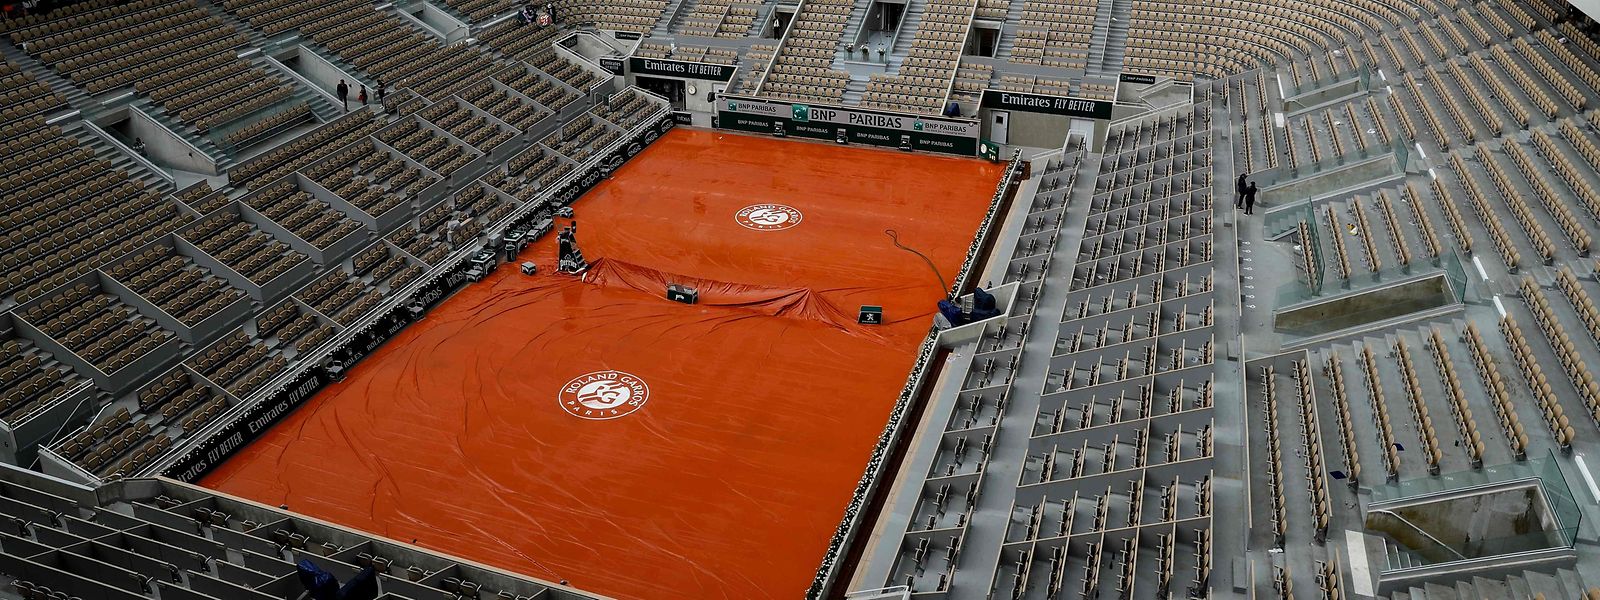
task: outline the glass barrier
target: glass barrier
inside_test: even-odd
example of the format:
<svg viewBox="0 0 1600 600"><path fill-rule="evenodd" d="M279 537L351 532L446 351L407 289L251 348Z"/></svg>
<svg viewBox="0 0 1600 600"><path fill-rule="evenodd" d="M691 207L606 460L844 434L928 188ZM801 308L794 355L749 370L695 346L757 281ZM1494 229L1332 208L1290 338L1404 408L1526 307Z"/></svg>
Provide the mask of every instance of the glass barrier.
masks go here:
<svg viewBox="0 0 1600 600"><path fill-rule="evenodd" d="M280 100L231 122L213 127L206 132L203 137L231 156L242 145L279 133L314 118L309 105L303 100L291 96ZM294 111L301 111L299 116L294 115ZM271 122L275 118L279 122Z"/></svg>
<svg viewBox="0 0 1600 600"><path fill-rule="evenodd" d="M1544 456L1534 456L1525 461L1492 466L1436 476L1426 476L1372 486L1370 502L1377 503L1443 494L1474 487L1523 480L1533 481L1541 492L1549 524L1539 530L1517 535L1495 536L1448 544L1428 535L1406 536L1408 542L1421 542L1408 545L1412 560L1427 564L1477 558L1556 547L1573 547L1582 519L1582 512L1553 452L1547 451ZM1386 511L1371 513L1404 522L1403 518ZM1403 536L1416 525L1406 522L1398 532Z"/></svg>

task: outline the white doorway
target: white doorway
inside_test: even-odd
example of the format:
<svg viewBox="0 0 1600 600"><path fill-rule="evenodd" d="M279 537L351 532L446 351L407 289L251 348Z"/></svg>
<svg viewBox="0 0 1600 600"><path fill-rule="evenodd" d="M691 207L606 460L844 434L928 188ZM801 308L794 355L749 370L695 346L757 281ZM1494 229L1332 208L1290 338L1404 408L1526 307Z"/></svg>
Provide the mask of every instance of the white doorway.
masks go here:
<svg viewBox="0 0 1600 600"><path fill-rule="evenodd" d="M990 139L997 144L1003 145L1008 144L1009 111L991 111L990 132Z"/></svg>

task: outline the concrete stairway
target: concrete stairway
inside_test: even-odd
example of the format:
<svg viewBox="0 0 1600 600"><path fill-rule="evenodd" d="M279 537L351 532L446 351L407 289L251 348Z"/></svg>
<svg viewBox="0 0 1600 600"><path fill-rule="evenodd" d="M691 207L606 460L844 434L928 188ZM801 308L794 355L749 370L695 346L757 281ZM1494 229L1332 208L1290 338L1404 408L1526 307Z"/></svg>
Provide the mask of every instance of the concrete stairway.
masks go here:
<svg viewBox="0 0 1600 600"><path fill-rule="evenodd" d="M97 104L89 94L36 59L23 52L9 41L2 41L0 45L0 53L27 73L40 81L49 85L69 103L72 108L83 110L93 107Z"/></svg>
<svg viewBox="0 0 1600 600"><path fill-rule="evenodd" d="M869 11L871 0L857 0L851 14L844 27L844 33L840 40L842 44L853 42L862 33L861 30L864 26L866 16ZM838 54L843 57L842 48Z"/></svg>
<svg viewBox="0 0 1600 600"><path fill-rule="evenodd" d="M127 106L138 109L151 117L171 131L177 134L201 151L216 160L218 167L224 170L235 162L216 144L199 133L192 127L184 123L174 115L168 113L164 107L143 96L136 96Z"/></svg>
<svg viewBox="0 0 1600 600"><path fill-rule="evenodd" d="M1089 48L1088 66L1087 70L1093 72L1103 63L1106 55L1106 48L1111 28L1112 20L1115 16L1115 0L1099 0L1096 16L1093 26Z"/></svg>
<svg viewBox="0 0 1600 600"><path fill-rule="evenodd" d="M867 85L870 79L869 75L864 73L852 72L852 76L846 87L842 101L846 104L859 104L864 94Z"/></svg>
<svg viewBox="0 0 1600 600"><path fill-rule="evenodd" d="M889 56L889 72L897 73L907 54L914 39L925 11L925 2L918 0L912 0L908 5L899 32Z"/></svg>
<svg viewBox="0 0 1600 600"><path fill-rule="evenodd" d="M142 163L119 148L104 140L101 136L90 131L79 121L73 121L62 126L63 134L76 140L84 147L93 151L96 156L110 162L113 169L122 169L130 178L143 182L147 187L167 192L175 191L165 180L153 173Z"/></svg>
<svg viewBox="0 0 1600 600"><path fill-rule="evenodd" d="M222 7L207 0L195 0L197 5L230 25L248 37L250 45L259 48L266 46L268 41L263 33L253 28L245 21L225 11Z"/></svg>
<svg viewBox="0 0 1600 600"><path fill-rule="evenodd" d="M1125 53L1132 8L1132 0L1102 0L1096 19L1096 36L1086 71L1091 74L1113 75L1121 72Z"/></svg>
<svg viewBox="0 0 1600 600"><path fill-rule="evenodd" d="M996 59L1008 60L1015 45L1016 38L1020 25L1024 2L1020 0L1012 0L1005 19L1001 38L995 55Z"/></svg>
<svg viewBox="0 0 1600 600"><path fill-rule="evenodd" d="M694 0L670 0L651 32L651 37L662 37L676 31L684 17L695 9L698 3Z"/></svg>
<svg viewBox="0 0 1600 600"><path fill-rule="evenodd" d="M336 119L343 114L342 108L334 104L333 100L311 88L293 74L282 72L288 67L281 67L279 63L258 57L252 57L252 63L291 85L294 90L292 98L306 102L311 108L313 113L319 121L326 122Z"/></svg>

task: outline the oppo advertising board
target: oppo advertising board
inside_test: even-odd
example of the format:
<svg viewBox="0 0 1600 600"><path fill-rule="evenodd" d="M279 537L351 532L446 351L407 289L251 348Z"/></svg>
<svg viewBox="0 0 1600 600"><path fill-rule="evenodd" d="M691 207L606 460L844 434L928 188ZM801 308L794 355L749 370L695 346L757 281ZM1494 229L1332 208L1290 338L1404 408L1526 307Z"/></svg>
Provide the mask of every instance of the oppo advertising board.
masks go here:
<svg viewBox="0 0 1600 600"><path fill-rule="evenodd" d="M850 108L814 106L773 100L725 96L718 100L718 124L720 128L773 135L781 127L785 135L816 139L835 140L840 129L844 129L848 143L898 148L907 141L911 149L973 157L977 152L981 126L975 121L961 120Z"/></svg>

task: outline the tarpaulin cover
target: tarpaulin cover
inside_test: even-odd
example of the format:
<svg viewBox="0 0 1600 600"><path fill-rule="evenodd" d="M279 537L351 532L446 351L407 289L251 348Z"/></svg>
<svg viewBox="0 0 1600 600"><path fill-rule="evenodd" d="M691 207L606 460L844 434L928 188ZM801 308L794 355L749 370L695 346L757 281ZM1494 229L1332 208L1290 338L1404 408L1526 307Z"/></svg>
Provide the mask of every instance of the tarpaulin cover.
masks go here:
<svg viewBox="0 0 1600 600"><path fill-rule="evenodd" d="M530 277L508 264L441 304L206 478L208 487L499 567L621 598L712 599L799 598L811 580L906 376L944 290L921 258L894 247L882 230L895 228L902 243L927 253L948 281L958 270L999 177L1001 167L983 162L676 129L575 204L579 246L594 265L584 280L554 273L555 236L547 236L523 254L541 268ZM648 386L648 399L633 412L607 420L583 419L567 411L562 391L577 377L607 369L630 373ZM775 202L798 209L801 222L789 229L756 230L735 221L741 208ZM664 299L669 282L699 288L698 306ZM856 325L859 305L882 305L886 325Z"/></svg>

